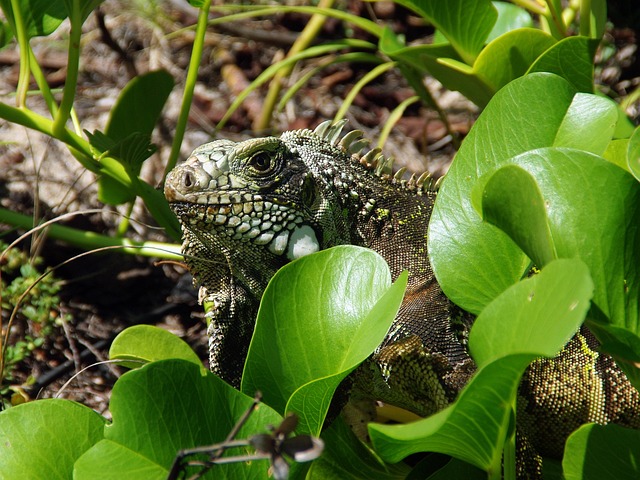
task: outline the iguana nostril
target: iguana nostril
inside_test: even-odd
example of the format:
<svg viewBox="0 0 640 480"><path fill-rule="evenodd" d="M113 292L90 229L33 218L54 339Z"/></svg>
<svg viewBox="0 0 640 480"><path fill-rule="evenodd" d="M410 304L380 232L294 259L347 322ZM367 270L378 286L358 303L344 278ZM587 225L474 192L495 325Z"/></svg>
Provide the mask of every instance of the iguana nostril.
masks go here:
<svg viewBox="0 0 640 480"><path fill-rule="evenodd" d="M189 188L193 186L195 182L192 176L191 172L185 172L183 179L183 185L188 188Z"/></svg>

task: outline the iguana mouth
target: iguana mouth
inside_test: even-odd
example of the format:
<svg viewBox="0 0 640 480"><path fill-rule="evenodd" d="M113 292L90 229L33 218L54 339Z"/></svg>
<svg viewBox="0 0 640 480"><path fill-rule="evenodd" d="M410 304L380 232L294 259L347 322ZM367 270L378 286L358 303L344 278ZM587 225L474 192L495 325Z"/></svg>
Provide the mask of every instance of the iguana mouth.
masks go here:
<svg viewBox="0 0 640 480"><path fill-rule="evenodd" d="M247 240L257 245L269 245L270 250L276 254L281 254L285 251L291 232L303 223L303 218L293 209L287 206L264 200L260 195L242 194L233 195L217 194L212 196L217 197L220 202L196 203L185 201L171 202L170 207L178 217L182 219L184 226L188 228L202 229L203 224L235 241L242 240ZM244 201L236 203L232 202L240 199Z"/></svg>

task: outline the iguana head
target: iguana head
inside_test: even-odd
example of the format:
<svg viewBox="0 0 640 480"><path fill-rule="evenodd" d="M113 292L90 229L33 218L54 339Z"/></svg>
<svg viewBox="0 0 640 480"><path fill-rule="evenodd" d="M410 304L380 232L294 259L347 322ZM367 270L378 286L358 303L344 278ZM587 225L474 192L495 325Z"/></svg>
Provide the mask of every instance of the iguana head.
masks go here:
<svg viewBox="0 0 640 480"><path fill-rule="evenodd" d="M286 260L291 260L333 244L346 243L349 234L341 213L336 211L333 190L318 172L336 169L336 157L341 156L348 160L350 155L310 129L285 133L281 138L271 137L258 138L236 143L228 140L220 140L205 144L195 149L187 161L173 170L166 179L165 196L181 222L184 231L199 233L208 232L216 237L221 249L237 250L245 245L252 249L256 247Z"/></svg>

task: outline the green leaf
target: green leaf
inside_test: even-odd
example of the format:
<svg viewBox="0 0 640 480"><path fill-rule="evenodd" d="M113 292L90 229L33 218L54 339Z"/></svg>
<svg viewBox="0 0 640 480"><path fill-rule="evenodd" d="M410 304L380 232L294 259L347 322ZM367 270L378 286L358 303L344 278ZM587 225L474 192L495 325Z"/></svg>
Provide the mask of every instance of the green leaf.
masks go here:
<svg viewBox="0 0 640 480"><path fill-rule="evenodd" d="M357 438L340 416L321 434L326 446L322 456L312 463L306 478L310 480L338 479L376 479L382 480L405 479L410 471L408 466L400 463L396 465L388 465L383 462L367 447Z"/></svg>
<svg viewBox="0 0 640 480"><path fill-rule="evenodd" d="M627 160L628 169L635 177L640 182L640 126L634 130L634 131L629 140L627 152L626 156Z"/></svg>
<svg viewBox="0 0 640 480"><path fill-rule="evenodd" d="M428 477L428 480L447 480L454 479L477 480L486 480L487 476L486 473L467 463L453 458L446 465L433 474ZM415 479L422 477L411 477Z"/></svg>
<svg viewBox="0 0 640 480"><path fill-rule="evenodd" d="M614 424L605 425L587 424L579 428L568 438L562 463L565 480L598 480L608 478L619 480L630 480L640 478L640 431L621 427Z"/></svg>
<svg viewBox="0 0 640 480"><path fill-rule="evenodd" d="M590 7L589 12L589 37L599 40L602 39L606 28L607 18L607 0L592 0L588 3Z"/></svg>
<svg viewBox="0 0 640 480"><path fill-rule="evenodd" d="M524 75L537 58L553 46L556 42L551 36L539 30L528 28L523 28L508 32L487 45L485 49L481 52L473 66L473 74L486 83L495 92L514 79Z"/></svg>
<svg viewBox="0 0 640 480"><path fill-rule="evenodd" d="M547 148L525 153L512 159L513 165L500 168L486 181L482 178L477 189L483 192L482 209L485 220L499 227L508 234L537 265L544 265L552 258L581 258L588 266L596 288L588 326L603 345L602 349L613 355L634 385L640 386L640 370L635 366L640 356L640 233L636 227L640 222L640 184L629 174L613 164L586 152L566 149Z"/></svg>
<svg viewBox="0 0 640 480"><path fill-rule="evenodd" d="M590 300L595 289L587 267L580 259L558 259L547 264L538 275L525 279L510 288L483 310L474 323L469 336L469 349L479 368L497 359L516 354L532 354L533 358L541 356L552 358L570 340L582 323L590 306Z"/></svg>
<svg viewBox="0 0 640 480"><path fill-rule="evenodd" d="M603 155L612 139L618 118L617 108L614 102L608 98L582 93L576 93L565 118L558 130L553 146L574 148L599 155Z"/></svg>
<svg viewBox="0 0 640 480"><path fill-rule="evenodd" d="M174 86L173 77L167 72L163 70L157 70L133 78L121 92L111 112L104 134L112 143L108 148L110 154L122 162L131 177L137 177L140 173L143 161L148 158L155 152L155 148L150 142L152 132L160 116L165 103ZM133 201L136 196L136 191L127 188L108 176L100 176L99 181L99 199L105 203L116 205ZM90 137L90 143L101 151L105 152L103 141L99 141L94 138L99 132L95 132L94 137ZM97 148L101 144L103 148Z"/></svg>
<svg viewBox="0 0 640 480"><path fill-rule="evenodd" d="M18 3L26 32L29 38L40 36L48 36L56 30L68 15L66 6L64 0L18 0ZM3 12L7 15L10 24L15 25L12 5L10 0L0 0Z"/></svg>
<svg viewBox="0 0 640 480"><path fill-rule="evenodd" d="M242 391L249 393L259 390L263 392L265 402L280 412L295 410L301 421L300 431L318 432L321 426L334 390L343 378L370 355L383 340L399 308L407 278L404 273L391 288L388 266L382 257L368 249L352 246L339 246L304 257L283 267L270 281L263 296L242 379Z"/></svg>
<svg viewBox="0 0 640 480"><path fill-rule="evenodd" d="M459 91L476 104L480 106L486 105L493 95L495 91L480 78L474 74L472 67L462 61L457 53L449 43L439 44L418 45L405 47L399 45L391 40L392 34L390 30L385 30L380 39L379 47L381 52L393 59L425 74L429 73L449 89Z"/></svg>
<svg viewBox="0 0 640 480"><path fill-rule="evenodd" d="M517 165L506 165L492 173L480 178L472 193L472 200L476 209L482 216L484 221L497 226L507 233L537 265L542 266L554 259L558 258L550 229L545 206L545 200L533 176Z"/></svg>
<svg viewBox="0 0 640 480"><path fill-rule="evenodd" d="M107 154L121 163L131 181L132 185L128 187L110 176L103 175L99 178L98 191L98 197L101 202L113 205L117 205L133 201L144 184L138 178L143 162L155 152L156 148L150 141L151 134L135 132L121 140L117 141L97 130L92 134L85 131L92 146L102 153Z"/></svg>
<svg viewBox="0 0 640 480"><path fill-rule="evenodd" d="M492 4L498 13L498 17L488 37L487 43L489 43L500 36L506 33L520 28L533 27L533 20L530 14L524 9L514 4L501 1L493 1Z"/></svg>
<svg viewBox="0 0 640 480"><path fill-rule="evenodd" d="M123 139L117 140L97 130L92 133L85 131L91 145L102 154L107 154L121 162L131 176L136 176L139 174L143 161L150 157L155 152L156 148L150 141L150 133L132 132Z"/></svg>
<svg viewBox="0 0 640 480"><path fill-rule="evenodd" d="M14 407L0 413L0 479L12 480L18 478L22 478L50 480L71 478L75 461L86 451L103 438L104 418L89 408L70 401L58 399L47 399L27 403Z"/></svg>
<svg viewBox="0 0 640 480"><path fill-rule="evenodd" d="M122 90L111 112L105 131L107 136L116 141L123 140L135 132L151 134L159 118L165 103L174 86L174 81L172 76L164 70L156 70L133 78Z"/></svg>
<svg viewBox="0 0 640 480"><path fill-rule="evenodd" d="M410 424L393 426L372 424L368 428L376 451L386 461L395 462L413 453L428 451L446 453L495 475L500 471L503 445L508 434L511 416L521 375L532 360L541 356L554 356L581 324L587 311L592 290L592 283L585 265L580 260L557 260L552 262L537 275L513 285L489 305L477 319L471 331L469 342L471 351L480 368L452 405L432 416Z"/></svg>
<svg viewBox="0 0 640 480"><path fill-rule="evenodd" d="M630 166L628 163L628 159L627 155L630 139L626 138L612 140L603 154L603 157L608 161L630 172Z"/></svg>
<svg viewBox="0 0 640 480"><path fill-rule="evenodd" d="M199 358L187 343L175 335L161 328L149 325L135 325L120 332L111 345L108 358L129 361L121 364L129 368L137 368L146 363L167 359L182 359L198 365L204 373L205 370Z"/></svg>
<svg viewBox="0 0 640 480"><path fill-rule="evenodd" d="M136 451L126 447L119 443L110 440L102 439L76 462L76 478L89 478L93 473L94 477L103 480L121 480L128 479L163 480L167 478L168 469L156 463L147 457L141 455ZM126 465L126 469L121 467Z"/></svg>
<svg viewBox="0 0 640 480"><path fill-rule="evenodd" d="M439 0L397 0L398 3L416 12L441 32L445 36L461 57L468 64L472 64L483 47L488 36L492 30L498 16L496 9L489 0L450 0L446 2Z"/></svg>
<svg viewBox="0 0 640 480"><path fill-rule="evenodd" d="M640 299L640 232L636 227L640 222L640 185L625 171L597 156L577 150L549 148L525 153L510 160L519 168L509 168L500 174L499 180L488 182L484 197L491 202L482 210L489 214L488 221L501 220L495 223L510 235L540 267L548 260L540 255L552 251L560 258L581 258L587 265L595 284L594 302L610 323L628 328L635 333L640 333L639 317ZM516 180L521 187L524 182L533 182L534 177L537 188L528 186L526 192L517 192L506 183ZM519 221L512 213L505 213L513 207L523 213ZM522 180L528 175L519 169L529 172L528 180ZM550 246L542 245L552 241Z"/></svg>
<svg viewBox="0 0 640 480"><path fill-rule="evenodd" d="M594 93L593 76L593 60L599 41L585 37L576 36L565 38L561 40L544 53L531 67L528 73L541 72L545 72L554 73L566 79L577 91L589 93Z"/></svg>
<svg viewBox="0 0 640 480"><path fill-rule="evenodd" d="M576 92L564 79L551 74L532 74L515 80L499 91L476 122L463 143L440 188L429 225L428 246L435 274L446 295L464 309L477 314L495 297L522 277L529 264L529 260L507 235L492 226L483 223L471 204L471 190L479 177L508 162L511 157L533 149L553 145L559 127L563 121Z"/></svg>
<svg viewBox="0 0 640 480"><path fill-rule="evenodd" d="M78 460L74 473L75 480L102 478L105 472L109 472L109 478L140 478L139 473L145 472L144 478L165 478L178 450L215 444L223 441L242 415L254 400L240 393L209 372L203 373L201 368L189 361L172 359L150 363L138 369L127 372L117 381L113 389L110 406L113 422L104 428L104 441L98 443ZM269 467L267 461L255 461L250 463L244 462L217 466L204 478L264 478ZM268 432L267 426L278 424L282 417L265 405L261 405L251 416L239 432L236 438L246 440L251 434ZM252 453L250 448L245 447L238 449L231 449L231 453L237 455Z"/></svg>

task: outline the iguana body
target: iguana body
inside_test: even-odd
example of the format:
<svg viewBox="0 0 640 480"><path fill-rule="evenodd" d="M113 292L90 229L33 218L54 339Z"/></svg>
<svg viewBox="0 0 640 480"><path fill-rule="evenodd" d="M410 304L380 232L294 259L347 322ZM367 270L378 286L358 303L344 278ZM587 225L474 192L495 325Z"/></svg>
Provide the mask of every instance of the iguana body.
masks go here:
<svg viewBox="0 0 640 480"><path fill-rule="evenodd" d="M426 250L428 225L435 195L427 177L406 181L389 175L390 165L375 149L362 157L358 153L365 144L355 131L339 139L342 124L331 127L326 123L315 129L286 132L280 137L259 138L239 143L222 140L199 146L185 163L171 172L164 192L183 227L185 260L200 287L200 300L208 306L211 369L232 384L239 382L260 299L269 279L286 263L305 254L341 244L352 244L372 248L387 260L394 280L405 268L410 273L405 299L387 338L369 363L358 371L355 378L364 394L428 416L452 401L475 369L464 345L470 318L457 310L444 295L434 277ZM640 428L638 394L611 360L591 353L580 357L573 371L558 362L531 367L526 376L522 412L537 449L546 442L534 417L546 414L548 424L562 424L556 430L560 451L542 451L559 455L567 433L577 425L592 420L613 421ZM563 391L551 400L542 392L549 382L576 381L575 369L586 368L587 362L593 362L594 382L618 380L618 385L593 388L572 403L567 401ZM625 415L593 416L594 412L621 412ZM563 409L570 413L570 422L563 422ZM572 340L577 350L583 337ZM623 392L626 397L622 399L609 394Z"/></svg>

